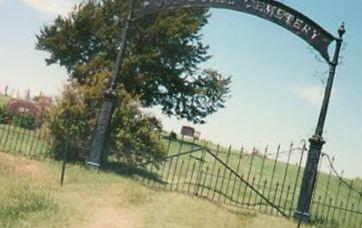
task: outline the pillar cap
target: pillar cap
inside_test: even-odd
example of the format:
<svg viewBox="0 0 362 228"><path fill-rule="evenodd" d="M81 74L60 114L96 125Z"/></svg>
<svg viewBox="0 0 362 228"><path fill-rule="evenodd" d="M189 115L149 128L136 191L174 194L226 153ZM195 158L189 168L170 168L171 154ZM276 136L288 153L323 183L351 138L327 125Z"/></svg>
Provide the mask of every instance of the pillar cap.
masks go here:
<svg viewBox="0 0 362 228"><path fill-rule="evenodd" d="M324 137L320 136L315 135L309 139L309 142L317 145L323 146L326 142L323 138Z"/></svg>

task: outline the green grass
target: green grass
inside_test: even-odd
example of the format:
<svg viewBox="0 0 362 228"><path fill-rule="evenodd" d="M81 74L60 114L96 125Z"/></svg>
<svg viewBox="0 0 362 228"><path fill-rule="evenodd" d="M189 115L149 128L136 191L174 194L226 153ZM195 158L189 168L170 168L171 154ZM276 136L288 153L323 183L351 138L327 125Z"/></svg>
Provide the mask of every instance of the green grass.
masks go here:
<svg viewBox="0 0 362 228"><path fill-rule="evenodd" d="M24 158L0 153L0 227L125 227L129 228L136 227L205 227L209 228L216 227L248 227L252 228L263 227L279 228L286 227L295 227L294 222L280 217L268 216L240 209L235 209L203 200L172 192L160 192L149 189L128 178L120 176L112 172L91 172L78 165L69 165L65 181L65 185L61 187L58 182L61 164L51 161L34 161Z"/></svg>
<svg viewBox="0 0 362 228"><path fill-rule="evenodd" d="M7 97L0 95L0 107L6 105L9 100L9 97Z"/></svg>
<svg viewBox="0 0 362 228"><path fill-rule="evenodd" d="M288 165L284 162L274 160L275 155L269 156L265 159L261 156L253 155L248 151L244 151L240 161L240 150L229 149L225 147L219 147L210 142L191 141L187 139L183 141L169 141L163 137L163 141L170 155L186 152L206 144L223 161L256 188L259 192L263 192L266 197L284 210L287 214L291 215L295 209L299 193L300 184L303 173L303 168L298 173L299 167L296 163L299 159L300 152L293 152L292 156L298 157ZM260 201L260 197L251 193L250 189L238 179L227 170L209 154L205 153L204 162L201 167L197 158L201 158L202 154L201 149L191 157L187 155L169 160L157 171L149 165L146 169L157 174L162 180L172 184L165 186L153 180L146 182L168 190L190 193L195 193L223 204L226 203L233 204L237 201L256 203ZM318 183L312 206L312 212L316 220L327 216L330 201L332 207L336 206L348 209L361 210L361 197L358 193L351 191L333 175L321 172L318 179ZM47 138L44 129L33 131L8 126L0 125L0 149L9 153L18 154L39 158L49 153L51 148L51 143ZM340 221L346 220L349 215L340 210L332 210L330 216L340 216ZM356 179L353 183L355 188L362 189L362 181ZM282 153L278 159L286 160L288 153ZM274 212L267 207L260 207L261 211ZM197 181L195 177L201 173L202 178ZM194 183L202 184L201 188ZM346 183L353 180L345 179ZM219 174L219 178L217 182L217 174ZM134 175L136 179L141 177ZM191 172L195 166L194 173ZM303 156L306 157L306 151ZM84 177L78 180L82 181Z"/></svg>

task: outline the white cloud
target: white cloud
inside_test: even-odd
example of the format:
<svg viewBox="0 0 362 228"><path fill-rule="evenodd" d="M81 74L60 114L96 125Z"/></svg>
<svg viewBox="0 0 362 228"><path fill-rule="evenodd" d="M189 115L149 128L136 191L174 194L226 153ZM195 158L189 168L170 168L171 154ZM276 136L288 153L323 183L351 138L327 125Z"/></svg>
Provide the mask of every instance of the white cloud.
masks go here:
<svg viewBox="0 0 362 228"><path fill-rule="evenodd" d="M309 104L314 106L318 107L321 105L323 97L324 91L324 86L320 85L293 85L289 87L289 89L290 91L299 98L303 100Z"/></svg>
<svg viewBox="0 0 362 228"><path fill-rule="evenodd" d="M6 0L0 0L0 5L4 4Z"/></svg>
<svg viewBox="0 0 362 228"><path fill-rule="evenodd" d="M47 14L51 16L55 16L59 14L63 15L69 12L73 6L77 1L73 0L19 0L37 10ZM0 2L3 1L5 0L0 0Z"/></svg>

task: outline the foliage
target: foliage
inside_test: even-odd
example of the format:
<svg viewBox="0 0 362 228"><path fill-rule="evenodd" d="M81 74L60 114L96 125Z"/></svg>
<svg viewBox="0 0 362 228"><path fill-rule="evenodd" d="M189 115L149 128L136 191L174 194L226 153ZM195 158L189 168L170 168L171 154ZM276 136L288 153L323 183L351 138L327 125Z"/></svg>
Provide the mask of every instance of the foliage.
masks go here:
<svg viewBox="0 0 362 228"><path fill-rule="evenodd" d="M35 129L36 127L36 121L35 116L29 113L18 113L20 114L15 114L12 119L12 123L16 126L27 129Z"/></svg>
<svg viewBox="0 0 362 228"><path fill-rule="evenodd" d="M132 24L127 48L120 79L125 90L131 94L137 94L141 105L147 107L161 105L164 113L168 115L174 115L198 123L203 123L205 117L223 107L229 92L230 78L223 78L222 75L213 70L200 71L197 66L211 58L207 53L209 46L202 44L200 31L207 22L208 10L199 8L197 9L186 9L164 12L138 19ZM71 77L81 84L86 84L94 72L89 71L89 66L94 61L100 61L98 72L113 72L125 16L128 11L128 1L103 0L97 1L90 0L75 7L71 14L65 17L60 16L50 25L43 27L37 38L37 49L46 51L51 55L45 60L49 64L59 64L67 69ZM135 15L139 14L137 9Z"/></svg>
<svg viewBox="0 0 362 228"><path fill-rule="evenodd" d="M62 98L50 109L50 117L48 123L51 133L55 137L54 150L54 157L58 159L62 158L64 149L64 145L68 142L69 150L71 153L71 158L76 160L85 159L89 151L91 141L97 121L97 119L103 99L102 94L108 77L110 73L102 71L87 79L87 83L82 84L74 80L65 87ZM107 156L114 156L129 163L134 163L146 159L162 159L164 149L158 138L158 133L161 127L159 122L155 118L147 116L140 111L138 105L137 98L129 94L123 88L118 88L119 97L117 106L114 111L114 115L107 143ZM100 62L96 61L91 64L95 70Z"/></svg>
<svg viewBox="0 0 362 228"><path fill-rule="evenodd" d="M0 107L0 124L11 124L15 126L27 129L35 129L37 126L36 119L34 115L30 113L25 112L21 113L16 113L7 111L5 107Z"/></svg>
<svg viewBox="0 0 362 228"><path fill-rule="evenodd" d="M5 107L5 106L1 107L0 108L0 124L6 124L10 122L11 118L11 114L8 112L7 111Z"/></svg>

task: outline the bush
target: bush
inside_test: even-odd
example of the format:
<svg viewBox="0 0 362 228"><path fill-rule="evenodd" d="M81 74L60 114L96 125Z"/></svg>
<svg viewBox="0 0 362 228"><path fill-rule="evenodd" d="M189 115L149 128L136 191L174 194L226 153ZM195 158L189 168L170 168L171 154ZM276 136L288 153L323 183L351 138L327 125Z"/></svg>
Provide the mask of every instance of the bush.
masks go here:
<svg viewBox="0 0 362 228"><path fill-rule="evenodd" d="M10 113L6 110L5 106L1 107L0 108L0 124L7 124L11 122L12 121L10 121L12 117L11 113Z"/></svg>
<svg viewBox="0 0 362 228"><path fill-rule="evenodd" d="M18 113L20 114L15 114L12 119L12 123L16 126L27 129L35 129L36 127L36 121L35 116L29 113Z"/></svg>
<svg viewBox="0 0 362 228"><path fill-rule="evenodd" d="M96 74L83 84L72 80L64 89L62 96L51 109L49 115L49 119L47 124L51 133L55 140L53 157L60 160L63 156L65 141L69 142L70 160L77 161L85 160L89 152L91 145L91 141L97 122L98 117L103 99L102 95L108 77L111 73L104 72ZM115 109L107 143L105 158L109 157L113 157L128 163L135 163L147 159L153 159L162 160L163 155L165 154L163 146L158 139L161 127L159 121L151 117L146 115L139 109L139 105L136 98L125 92L122 88L117 88L119 99Z"/></svg>
<svg viewBox="0 0 362 228"><path fill-rule="evenodd" d="M11 124L15 126L27 129L34 129L37 127L36 120L36 119L33 114L29 113L18 113L8 112L5 107L1 107L0 110L0 124Z"/></svg>

